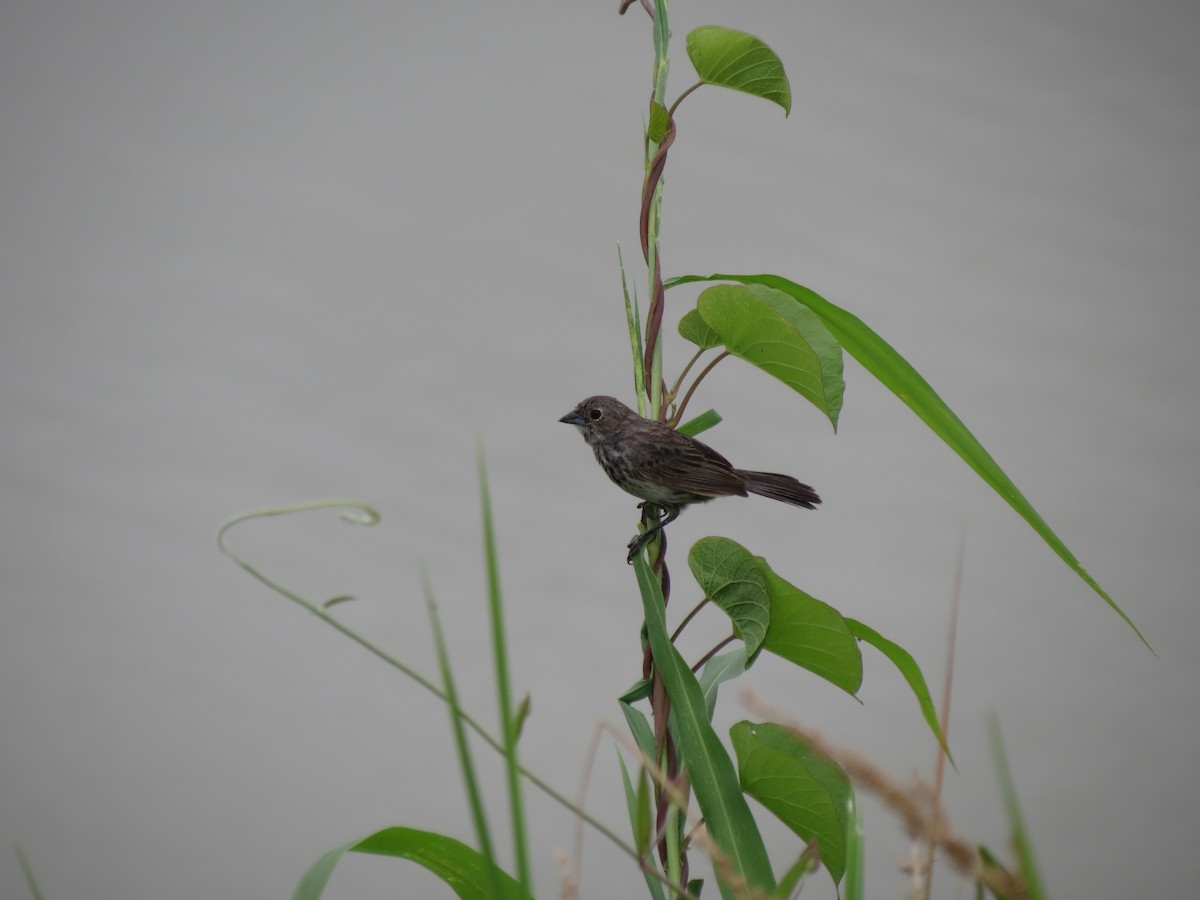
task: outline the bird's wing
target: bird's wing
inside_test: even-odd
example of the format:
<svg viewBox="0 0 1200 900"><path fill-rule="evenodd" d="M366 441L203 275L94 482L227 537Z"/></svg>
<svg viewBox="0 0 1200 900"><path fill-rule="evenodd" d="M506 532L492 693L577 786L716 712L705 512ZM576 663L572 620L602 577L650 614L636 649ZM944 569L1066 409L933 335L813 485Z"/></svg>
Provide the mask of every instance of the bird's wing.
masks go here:
<svg viewBox="0 0 1200 900"><path fill-rule="evenodd" d="M684 442L673 441L656 448L652 470L655 479L665 484L701 495L715 497L733 494L746 497L746 490L731 464L724 457L708 446L692 438Z"/></svg>

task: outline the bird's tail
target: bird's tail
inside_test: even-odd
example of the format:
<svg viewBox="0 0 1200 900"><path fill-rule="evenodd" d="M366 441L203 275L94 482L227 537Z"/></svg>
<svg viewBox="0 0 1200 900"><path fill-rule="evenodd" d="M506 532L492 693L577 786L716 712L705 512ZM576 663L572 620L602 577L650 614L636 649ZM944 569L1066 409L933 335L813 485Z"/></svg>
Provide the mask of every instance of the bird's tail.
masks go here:
<svg viewBox="0 0 1200 900"><path fill-rule="evenodd" d="M786 503L814 510L821 501L814 489L787 475L771 473L738 470L738 474L742 477L744 486L748 492Z"/></svg>

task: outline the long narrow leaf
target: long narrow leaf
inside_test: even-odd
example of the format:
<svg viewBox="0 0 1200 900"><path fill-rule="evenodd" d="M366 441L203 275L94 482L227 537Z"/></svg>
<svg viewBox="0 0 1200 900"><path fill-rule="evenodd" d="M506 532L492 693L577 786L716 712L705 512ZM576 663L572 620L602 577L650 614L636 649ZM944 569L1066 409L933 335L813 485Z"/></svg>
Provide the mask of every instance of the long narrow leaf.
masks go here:
<svg viewBox="0 0 1200 900"><path fill-rule="evenodd" d="M43 895L37 882L31 865L28 860L21 846L17 843L14 848L22 873L33 900L43 900Z"/></svg>
<svg viewBox="0 0 1200 900"><path fill-rule="evenodd" d="M773 896L773 900L790 900L799 896L807 876L818 870L820 863L820 856L817 842L813 841L806 845L801 852L796 862L788 869L780 880Z"/></svg>
<svg viewBox="0 0 1200 900"><path fill-rule="evenodd" d="M481 443L478 449L478 467L490 618L493 643L493 662L508 787L511 829L513 838L515 865L519 880L526 890L531 890L532 883L527 844L517 747L518 735L517 711L512 703L499 569L489 487L483 449Z"/></svg>
<svg viewBox="0 0 1200 900"><path fill-rule="evenodd" d="M531 895L505 873L496 869L478 852L454 839L440 834L403 827L391 827L328 852L319 858L305 873L293 894L293 900L319 900L334 869L347 852L367 853L408 859L421 865L442 879L463 900L531 900Z"/></svg>
<svg viewBox="0 0 1200 900"><path fill-rule="evenodd" d="M698 681L704 696L710 721L714 714L719 686L726 681L739 677L747 669L748 657L745 646L714 657L707 662L699 674Z"/></svg>
<svg viewBox="0 0 1200 900"><path fill-rule="evenodd" d="M874 647L893 663L905 679L916 697L923 716L927 724L953 764L946 737L943 733L926 681L918 665L909 652L899 645L889 640L860 621L846 617L845 623L855 637Z"/></svg>
<svg viewBox="0 0 1200 900"><path fill-rule="evenodd" d="M642 597L649 641L655 663L671 699L677 745L685 763L708 830L715 845L750 885L768 892L774 889L775 883L761 834L740 788L737 774L726 750L709 722L703 694L695 677L668 637L661 588L645 562L644 553L634 557L634 567ZM723 897L732 898L729 887L718 881Z"/></svg>
<svg viewBox="0 0 1200 900"><path fill-rule="evenodd" d="M988 728L994 761L1001 786L1001 791L1012 834L1012 840L1018 856L1022 877L1030 900L1048 900L1034 853L1031 838L1021 813L998 722L993 715L989 720Z"/></svg>
<svg viewBox="0 0 1200 900"><path fill-rule="evenodd" d="M654 866L653 854L647 854L652 818L648 796L640 789L645 782L644 768L639 767L639 786L635 789L622 756L618 752L617 757L622 777L630 823L638 851L642 855L646 865ZM665 900L662 884L649 873L643 871L648 892L652 900Z"/></svg>
<svg viewBox="0 0 1200 900"><path fill-rule="evenodd" d="M482 856L486 865L485 873L489 878L493 893L499 896L501 887L498 877L499 869L495 866L490 831L476 772L470 751L449 657L433 592L426 572L422 569L422 580L438 662L451 719L451 727L458 756L463 784Z"/></svg>
<svg viewBox="0 0 1200 900"><path fill-rule="evenodd" d="M621 698L619 705L629 727L636 744L647 760L654 761L656 756L654 744L653 729L645 715L631 704Z"/></svg>
<svg viewBox="0 0 1200 900"><path fill-rule="evenodd" d="M618 254L628 331L633 358L635 395L638 400L639 412L644 414L645 379L643 339L641 329L640 316L636 296L631 296L625 273L621 251L618 245Z"/></svg>
<svg viewBox="0 0 1200 900"><path fill-rule="evenodd" d="M1153 649L1132 620L1087 571L959 418L915 369L881 337L854 315L828 301L804 286L776 275L747 275L713 274L708 276L688 275L670 279L665 287L694 282L734 281L746 284L761 284L783 291L817 314L846 350L911 409L1035 530L1053 551L1126 622L1148 648Z"/></svg>

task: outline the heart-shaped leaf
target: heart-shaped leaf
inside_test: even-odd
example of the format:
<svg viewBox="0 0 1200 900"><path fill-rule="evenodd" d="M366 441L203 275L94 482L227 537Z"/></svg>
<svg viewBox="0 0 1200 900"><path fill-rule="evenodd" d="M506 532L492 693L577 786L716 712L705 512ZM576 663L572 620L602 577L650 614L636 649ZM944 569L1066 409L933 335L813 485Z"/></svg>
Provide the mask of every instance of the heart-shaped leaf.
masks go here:
<svg viewBox="0 0 1200 900"><path fill-rule="evenodd" d="M821 860L836 883L840 881L845 867L848 823L846 817L852 790L847 777L835 762L814 752L806 741L792 730L773 723L756 724L744 721L732 726L731 736L738 763L739 778L744 791L760 802L806 842L817 840Z"/></svg>
<svg viewBox="0 0 1200 900"><path fill-rule="evenodd" d="M709 287L698 297L696 310L729 351L782 381L809 400L828 417L836 431L844 391L842 347L816 314L785 293L760 285L724 285Z"/></svg>
<svg viewBox="0 0 1200 900"><path fill-rule="evenodd" d="M770 601L770 620L763 648L808 670L854 695L862 683L862 660L858 644L842 616L832 607L809 595L774 573L761 558L757 558L765 575Z"/></svg>
<svg viewBox="0 0 1200 900"><path fill-rule="evenodd" d="M780 59L763 41L753 35L725 27L708 25L699 27L688 34L686 41L687 52L702 82L736 90L766 99L782 107L786 114L790 113L791 105L790 86Z"/></svg>
<svg viewBox="0 0 1200 900"><path fill-rule="evenodd" d="M719 346L722 342L720 335L707 324L701 316L698 310L693 309L683 316L678 325L679 334L702 349L708 349Z"/></svg>
<svg viewBox="0 0 1200 900"><path fill-rule="evenodd" d="M755 557L734 541L720 537L707 537L695 542L689 553L688 562L697 582L708 597L731 617L735 634L744 642L748 657L753 659L763 641L770 619L770 604L765 577Z"/></svg>

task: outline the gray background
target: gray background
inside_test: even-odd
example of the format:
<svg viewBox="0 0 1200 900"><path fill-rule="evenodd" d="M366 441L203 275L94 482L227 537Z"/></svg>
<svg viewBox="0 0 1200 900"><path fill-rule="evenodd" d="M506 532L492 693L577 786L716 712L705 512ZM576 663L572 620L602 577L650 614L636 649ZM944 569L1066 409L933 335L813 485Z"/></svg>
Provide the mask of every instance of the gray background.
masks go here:
<svg viewBox="0 0 1200 900"><path fill-rule="evenodd" d="M426 672L434 671L417 571L429 565L469 706L492 722L474 454L477 436L488 448L518 690L534 695L523 743L527 764L573 793L597 723L619 719L613 699L637 677L639 608L622 547L634 528L633 502L606 482L578 437L555 420L587 393L631 394L615 245L636 276L640 130L649 81L649 29L639 9L620 19L613 3L447 4L9 0L0 13L0 358L3 620L0 630L0 844L24 846L49 898L284 897L321 852L391 823L471 836L441 707L411 684L242 574L215 551L215 526L242 508L345 495L376 502L386 517L377 529L350 529L328 513L247 526L234 539L265 568L316 599L353 592L340 617ZM1191 2L1092 0L961 4L944 0L723 4L680 1L674 5L672 96L690 83L682 36L701 23L727 24L761 34L786 61L796 99L790 120L765 102L707 89L684 103L667 179L666 271L774 271L797 279L858 314L918 366L1148 636L1157 658L954 456L853 362L839 435L789 390L731 360L713 374L696 402L727 416L709 440L741 466L794 472L827 498L818 514L751 499L693 509L672 530L677 553L702 534L723 533L767 557L790 579L912 649L934 684L942 682L956 553L965 546L947 805L960 833L1006 853L1005 829L984 729L995 712L1054 897L1188 896L1200 880L1198 525L1200 215L1198 13ZM771 658L747 682L786 712L876 759L896 777L930 772L935 751L907 690L885 663L869 655L861 704ZM328 897L447 896L413 864L356 857L334 876ZM907 843L894 819L868 801L870 897L903 897ZM532 848L540 897L557 894L556 848L569 848L571 817L531 790ZM598 836L587 837L582 888L586 898L639 897L641 880ZM620 829L625 814L608 740L593 771L588 805ZM0 896L25 896L13 853L1 850ZM710 615L684 641L693 659L724 631ZM968 897L970 889L941 869L937 897ZM794 842L771 825L770 845L781 866ZM677 603L692 604L681 556L676 563ZM727 691L721 726L747 714ZM804 896L834 896L819 879ZM668 367L686 358L675 338Z"/></svg>

